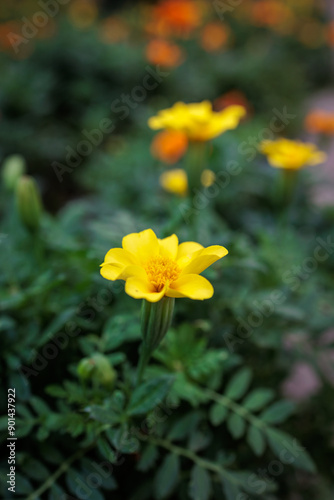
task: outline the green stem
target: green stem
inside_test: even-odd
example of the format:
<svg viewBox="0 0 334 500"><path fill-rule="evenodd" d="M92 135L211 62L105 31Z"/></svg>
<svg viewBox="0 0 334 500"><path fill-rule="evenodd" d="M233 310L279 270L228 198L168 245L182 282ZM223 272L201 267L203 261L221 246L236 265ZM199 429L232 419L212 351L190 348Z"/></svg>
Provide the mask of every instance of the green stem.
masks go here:
<svg viewBox="0 0 334 500"><path fill-rule="evenodd" d="M64 462L62 464L40 487L27 497L27 500L34 500L40 496L43 493L49 489L60 476L68 470L72 463L85 454L92 446L78 451L74 454L68 459Z"/></svg>
<svg viewBox="0 0 334 500"><path fill-rule="evenodd" d="M137 375L136 386L138 386L141 382L142 381L145 370L151 356L151 352L148 348L146 344L143 342L141 346L139 360L138 364Z"/></svg>
<svg viewBox="0 0 334 500"><path fill-rule="evenodd" d="M220 465L205 459L198 456L190 450L177 446L166 440L158 438L152 437L148 437L147 440L154 445L162 447L175 454L181 456L185 457L192 461L199 466L206 469L228 478L229 481L239 484L236 478L230 474L227 470Z"/></svg>
<svg viewBox="0 0 334 500"><path fill-rule="evenodd" d="M262 429L266 427L266 424L258 418L256 417L246 409L237 403L232 400L209 389L203 389L203 393L209 398L233 411L239 415L243 418L247 420L252 424Z"/></svg>

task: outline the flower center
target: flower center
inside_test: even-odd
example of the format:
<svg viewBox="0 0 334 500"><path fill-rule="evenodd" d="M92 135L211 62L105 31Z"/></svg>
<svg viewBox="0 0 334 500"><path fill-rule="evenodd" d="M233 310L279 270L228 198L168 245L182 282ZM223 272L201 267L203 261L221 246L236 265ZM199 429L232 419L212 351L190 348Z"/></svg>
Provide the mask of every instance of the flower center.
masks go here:
<svg viewBox="0 0 334 500"><path fill-rule="evenodd" d="M179 276L181 271L176 262L171 259L167 257L157 256L152 258L144 264L144 268L148 276L149 280L155 287L159 293L167 283L168 284L176 280Z"/></svg>

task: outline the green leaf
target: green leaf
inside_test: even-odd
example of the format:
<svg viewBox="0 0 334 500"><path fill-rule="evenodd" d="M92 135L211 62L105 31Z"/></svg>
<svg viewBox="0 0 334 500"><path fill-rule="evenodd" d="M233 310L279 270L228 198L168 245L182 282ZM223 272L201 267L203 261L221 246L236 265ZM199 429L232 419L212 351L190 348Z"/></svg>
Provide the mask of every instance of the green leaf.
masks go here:
<svg viewBox="0 0 334 500"><path fill-rule="evenodd" d="M172 493L176 486L179 478L180 465L179 456L175 454L168 454L165 458L155 477L154 485L155 497L159 500L168 497Z"/></svg>
<svg viewBox="0 0 334 500"><path fill-rule="evenodd" d="M50 491L49 490L48 500L58 500L62 498L64 498L65 494L63 489L61 489L56 483L52 484Z"/></svg>
<svg viewBox="0 0 334 500"><path fill-rule="evenodd" d="M189 440L188 447L191 451L196 452L197 452L207 447L211 441L211 433L205 432L205 433L198 430L196 430L196 431L192 433Z"/></svg>
<svg viewBox="0 0 334 500"><path fill-rule="evenodd" d="M48 326L45 330L40 336L37 342L36 346L39 347L52 339L53 336L60 331L67 322L78 312L77 307L70 307L61 312Z"/></svg>
<svg viewBox="0 0 334 500"><path fill-rule="evenodd" d="M256 411L260 410L266 406L274 397L274 391L265 388L256 389L250 392L246 397L242 403L243 407L250 411Z"/></svg>
<svg viewBox="0 0 334 500"><path fill-rule="evenodd" d="M122 428L109 429L105 432L114 447L120 452L126 454L131 454L137 452L139 448L139 441L135 435L128 430L127 426L123 426Z"/></svg>
<svg viewBox="0 0 334 500"><path fill-rule="evenodd" d="M137 388L134 391L130 399L129 404L127 409L127 413L132 416L146 414L160 403L169 391L173 382L174 378L169 376L161 376L161 377L145 382Z"/></svg>
<svg viewBox="0 0 334 500"><path fill-rule="evenodd" d="M228 414L228 408L224 407L222 404L216 403L211 406L209 413L209 418L212 425L217 426L221 424L224 421Z"/></svg>
<svg viewBox="0 0 334 500"><path fill-rule="evenodd" d="M46 415L51 412L51 411L44 401L40 398L36 396L32 396L29 401L31 405L35 411L38 415Z"/></svg>
<svg viewBox="0 0 334 500"><path fill-rule="evenodd" d="M50 473L46 467L40 462L32 458L28 458L30 459L23 465L22 470L25 474L27 476L37 481L43 482L45 479L49 477Z"/></svg>
<svg viewBox="0 0 334 500"><path fill-rule="evenodd" d="M60 386L56 385L51 385L46 387L45 392L50 395L54 397L61 398L66 398L68 394L67 391Z"/></svg>
<svg viewBox="0 0 334 500"><path fill-rule="evenodd" d="M210 498L211 490L211 479L209 474L206 469L203 468L196 465L192 468L189 486L189 495L192 500L207 500Z"/></svg>
<svg viewBox="0 0 334 500"><path fill-rule="evenodd" d="M28 494L32 492L33 488L29 480L28 481L25 477L18 473L16 473L16 485L15 492L18 494Z"/></svg>
<svg viewBox="0 0 334 500"><path fill-rule="evenodd" d="M270 447L283 464L290 464L296 468L300 468L309 472L314 473L316 472L316 466L307 451L302 446L299 441L288 434L279 430L270 428L265 428Z"/></svg>
<svg viewBox="0 0 334 500"><path fill-rule="evenodd" d="M251 371L248 367L243 368L234 375L227 385L224 395L232 400L236 400L242 397L246 392L250 384L252 375Z"/></svg>
<svg viewBox="0 0 334 500"><path fill-rule="evenodd" d="M142 454L139 462L137 466L137 469L143 472L145 472L152 468L156 461L159 455L158 452L157 447L153 445L148 445L145 449Z"/></svg>
<svg viewBox="0 0 334 500"><path fill-rule="evenodd" d="M222 485L226 498L226 500L235 500L240 497L239 496L241 492L237 482L233 477L230 478L225 476L221 476Z"/></svg>
<svg viewBox="0 0 334 500"><path fill-rule="evenodd" d="M116 462L116 454L114 450L111 447L108 441L102 437L99 437L97 441L97 446L102 456L112 463Z"/></svg>
<svg viewBox="0 0 334 500"><path fill-rule="evenodd" d="M261 456L263 453L265 449L265 445L266 445L264 436L262 432L256 427L252 425L250 425L248 430L247 437L247 441L253 451L257 456Z"/></svg>
<svg viewBox="0 0 334 500"><path fill-rule="evenodd" d="M245 421L239 414L233 413L231 414L230 414L227 420L227 425L228 429L233 437L236 439L240 438L244 433L245 431L246 425Z"/></svg>
<svg viewBox="0 0 334 500"><path fill-rule="evenodd" d="M168 435L168 439L173 440L181 440L189 436L197 427L199 423L203 417L203 413L199 411L194 411L190 413L179 419L172 427Z"/></svg>
<svg viewBox="0 0 334 500"><path fill-rule="evenodd" d="M276 424L284 422L293 412L295 408L295 404L293 402L285 400L277 402L272 405L260 414L259 418L265 422L272 424Z"/></svg>
<svg viewBox="0 0 334 500"><path fill-rule="evenodd" d="M86 411L92 419L96 420L99 422L112 425L118 422L120 417L118 413L115 412L108 406L105 407L96 405L91 405L93 406L87 407L83 410Z"/></svg>

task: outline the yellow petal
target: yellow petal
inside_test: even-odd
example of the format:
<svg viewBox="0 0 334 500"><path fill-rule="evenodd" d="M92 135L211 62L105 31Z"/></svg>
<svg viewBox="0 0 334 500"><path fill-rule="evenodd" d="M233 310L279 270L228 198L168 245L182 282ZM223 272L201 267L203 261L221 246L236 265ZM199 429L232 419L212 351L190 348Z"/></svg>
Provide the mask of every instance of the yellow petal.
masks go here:
<svg viewBox="0 0 334 500"><path fill-rule="evenodd" d="M175 260L178 250L178 237L174 234L164 239L159 239L160 251L160 255L162 255L170 258L174 260Z"/></svg>
<svg viewBox="0 0 334 500"><path fill-rule="evenodd" d="M214 245L195 253L188 264L184 266L182 271L182 275L187 274L199 274L215 262L226 255L228 254L228 250L222 246Z"/></svg>
<svg viewBox="0 0 334 500"><path fill-rule="evenodd" d="M179 246L177 257L177 263L180 269L182 269L188 265L192 260L194 258L195 254L200 253L204 248L203 246L197 243L193 242L185 242L180 245Z"/></svg>
<svg viewBox="0 0 334 500"><path fill-rule="evenodd" d="M139 261L146 260L150 257L158 254L159 250L159 245L158 240L155 234L152 229L148 229L138 233L132 233L128 235L123 238L122 243L123 249L129 252L135 256Z"/></svg>
<svg viewBox="0 0 334 500"><path fill-rule="evenodd" d="M130 277L132 278L127 279L126 283L125 288L126 293L132 297L138 299L145 299L150 302L156 302L162 299L165 294L165 288L160 292L156 292L155 287L150 283L146 280L140 278L134 277Z"/></svg>
<svg viewBox="0 0 334 500"><path fill-rule="evenodd" d="M199 250L201 250L204 248L201 244L194 242L185 242L180 244L178 248L177 259L181 259L185 256L189 256L193 254Z"/></svg>
<svg viewBox="0 0 334 500"><path fill-rule="evenodd" d="M125 267L121 267L116 265L105 264L101 266L100 273L105 279L107 279L113 281L117 280L122 273Z"/></svg>
<svg viewBox="0 0 334 500"><path fill-rule="evenodd" d="M132 277L136 277L145 280L147 280L147 274L145 270L140 266L135 265L131 265L124 268L118 278L119 279L127 280L128 278Z"/></svg>
<svg viewBox="0 0 334 500"><path fill-rule="evenodd" d="M126 266L131 265L135 263L135 259L134 258L130 253L125 250L121 248L115 248L110 250L109 250L105 257L104 262L104 264L116 264L122 266Z"/></svg>
<svg viewBox="0 0 334 500"><path fill-rule="evenodd" d="M208 280L203 277L196 274L189 274L187 275L181 276L178 280L171 284L170 288L167 290L166 295L170 297L180 298L185 296L194 300L202 300L211 298L214 292L214 290L211 284Z"/></svg>

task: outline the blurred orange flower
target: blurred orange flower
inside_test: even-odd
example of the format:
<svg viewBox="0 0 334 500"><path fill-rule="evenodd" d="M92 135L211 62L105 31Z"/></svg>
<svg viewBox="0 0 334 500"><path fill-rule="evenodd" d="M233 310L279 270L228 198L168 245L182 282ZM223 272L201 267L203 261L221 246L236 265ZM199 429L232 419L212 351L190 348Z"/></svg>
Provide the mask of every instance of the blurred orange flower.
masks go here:
<svg viewBox="0 0 334 500"><path fill-rule="evenodd" d="M324 25L318 21L314 19L310 18L311 19L302 19L301 22L298 33L298 40L306 46L311 49L319 47L326 42L325 41L326 35Z"/></svg>
<svg viewBox="0 0 334 500"><path fill-rule="evenodd" d="M179 161L183 157L187 150L188 145L188 141L187 136L183 132L177 131L172 131L166 130L156 134L152 142L151 147L151 152L152 156L165 163L169 164L173 164Z"/></svg>
<svg viewBox="0 0 334 500"><path fill-rule="evenodd" d="M207 52L211 52L216 51L220 49L226 45L230 37L230 31L229 27L225 25L220 22L210 22L202 29L201 34L201 45Z"/></svg>
<svg viewBox="0 0 334 500"><path fill-rule="evenodd" d="M309 113L306 118L305 122L305 126L308 132L313 133L319 133L323 134L330 135L334 134L334 112L329 112L322 110L314 110Z"/></svg>
<svg viewBox="0 0 334 500"><path fill-rule="evenodd" d="M228 92L217 98L213 103L213 107L215 111L220 111L229 106L234 105L238 105L242 106L246 109L248 115L252 111L252 107L247 98L241 91L235 89Z"/></svg>
<svg viewBox="0 0 334 500"><path fill-rule="evenodd" d="M187 37L196 28L201 24L202 12L199 4L194 0L161 0L151 11L152 18L150 22L147 26L148 31L162 36L173 35Z"/></svg>
<svg viewBox="0 0 334 500"><path fill-rule="evenodd" d="M183 52L179 46L162 39L155 39L151 40L146 48L146 58L151 64L164 66L165 67L177 67L183 62L184 58Z"/></svg>
<svg viewBox="0 0 334 500"><path fill-rule="evenodd" d="M327 27L327 36L328 44L332 47L334 47L334 21L331 21Z"/></svg>
<svg viewBox="0 0 334 500"><path fill-rule="evenodd" d="M0 50L11 50L13 49L10 37L7 36L11 33L18 34L22 35L21 34L21 24L17 21L9 21L0 25Z"/></svg>
<svg viewBox="0 0 334 500"><path fill-rule="evenodd" d="M128 39L129 35L129 29L125 22L121 18L117 16L109 16L101 22L99 31L100 37L105 43L116 43L124 41Z"/></svg>
<svg viewBox="0 0 334 500"><path fill-rule="evenodd" d="M262 26L267 26L276 29L281 32L289 32L292 26L292 22L294 18L292 10L286 5L278 0L257 0L251 7L250 14L251 18L255 25Z"/></svg>

